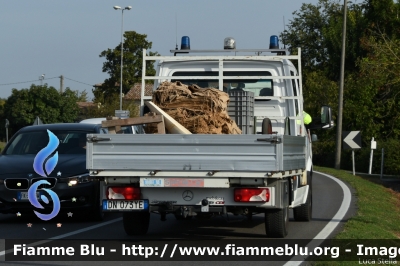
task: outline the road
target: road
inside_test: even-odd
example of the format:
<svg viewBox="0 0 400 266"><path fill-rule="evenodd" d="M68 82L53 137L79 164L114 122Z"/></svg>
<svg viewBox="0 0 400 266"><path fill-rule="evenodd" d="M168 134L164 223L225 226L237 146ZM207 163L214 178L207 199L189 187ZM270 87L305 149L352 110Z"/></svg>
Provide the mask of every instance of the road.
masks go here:
<svg viewBox="0 0 400 266"><path fill-rule="evenodd" d="M71 217L64 213L60 213L58 217L46 222L36 218L34 214L21 216L13 215L0 215L0 233L1 239L31 239L35 240L52 239L71 239L114 240L127 241L135 238L125 235L120 214L107 214L103 222L93 222L83 214L75 214ZM207 220L192 219L188 221L176 220L173 215L168 215L165 222L160 221L160 216L152 213L150 227L147 235L139 238L146 241L153 240L169 240L188 239L192 240L211 239L237 240L244 239L257 239L266 241L263 215L254 215L252 220L239 216L230 215L226 217L217 217ZM355 204L347 187L342 187L343 183L335 180L319 173L314 173L313 180L313 218L311 222L298 222L293 220L292 211L290 215L289 233L286 239L307 239L331 237L340 231L345 221L355 213ZM70 265L71 262L62 262L13 263L7 262L6 265ZM128 265L128 262L86 262L85 265ZM169 265L168 263L152 262L142 262L143 265ZM226 265L242 264L244 262L226 262ZM283 265L283 262L274 262L273 265ZM4 242L0 245L0 250L4 250ZM61 223L61 227L57 227L57 223ZM197 265L203 265L199 261ZM74 263L75 266L81 263ZM26 226L31 223L31 227ZM0 260L5 258L0 256ZM5 262L0 261L0 265ZM173 263L176 265L181 263Z"/></svg>

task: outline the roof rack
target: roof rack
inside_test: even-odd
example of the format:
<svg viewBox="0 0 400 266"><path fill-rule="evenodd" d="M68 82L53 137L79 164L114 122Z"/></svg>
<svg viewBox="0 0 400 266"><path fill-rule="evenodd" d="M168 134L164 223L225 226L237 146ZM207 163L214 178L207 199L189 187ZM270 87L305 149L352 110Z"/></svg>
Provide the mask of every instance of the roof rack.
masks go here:
<svg viewBox="0 0 400 266"><path fill-rule="evenodd" d="M199 79L204 80L215 79L219 79L219 88L223 88L223 79L232 79L232 76L224 76L224 62L229 61L238 61L243 60L247 61L251 60L258 61L272 61L297 60L297 76L245 76L235 77L235 79L294 79L299 81L299 96L256 96L255 99L273 99L277 100L284 99L299 99L301 105L303 101L302 84L301 53L301 50L299 47L297 55L289 55L286 49L234 49L212 50L170 50L171 53L174 53L174 56L148 56L145 49L143 49L142 89L141 90L141 114L143 114L144 100L151 100L153 97L144 95L146 80L160 80L160 84L163 80L180 79ZM218 69L219 75L217 76L146 76L146 61L158 61L214 61L218 62ZM218 52L234 52L235 55L204 55L178 56L175 54L204 53L216 53ZM303 116L302 112L296 117L290 116L289 119L301 119L301 123L303 123ZM236 55L239 52L253 52L258 53L255 55ZM259 55L264 52L276 53L276 55Z"/></svg>
<svg viewBox="0 0 400 266"><path fill-rule="evenodd" d="M177 49L173 49L175 50L170 50L171 53L174 53L174 57L177 54L201 53L230 53L228 52L235 53L255 53L259 55L262 53L267 53L265 52L272 53L277 53L277 55L285 55L290 53L287 49L227 49L207 50L191 50L187 49L187 50L183 49L179 50Z"/></svg>

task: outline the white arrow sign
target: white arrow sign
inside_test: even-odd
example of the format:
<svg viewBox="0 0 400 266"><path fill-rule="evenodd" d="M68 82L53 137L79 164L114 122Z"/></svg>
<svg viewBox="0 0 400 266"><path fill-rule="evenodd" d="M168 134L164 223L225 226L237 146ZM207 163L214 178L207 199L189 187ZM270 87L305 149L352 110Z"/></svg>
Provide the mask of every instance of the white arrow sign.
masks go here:
<svg viewBox="0 0 400 266"><path fill-rule="evenodd" d="M359 149L362 147L360 146L355 141L354 143L354 139L359 133L359 131L352 131L342 140L352 149Z"/></svg>

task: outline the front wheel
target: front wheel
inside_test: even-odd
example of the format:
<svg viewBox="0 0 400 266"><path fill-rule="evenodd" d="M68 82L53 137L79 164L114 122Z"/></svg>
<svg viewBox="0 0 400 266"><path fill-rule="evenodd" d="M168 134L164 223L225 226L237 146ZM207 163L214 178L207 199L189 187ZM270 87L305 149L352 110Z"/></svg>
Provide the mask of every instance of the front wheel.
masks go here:
<svg viewBox="0 0 400 266"><path fill-rule="evenodd" d="M150 213L148 212L127 212L123 214L123 224L125 232L129 235L145 235L147 232L149 227L150 219Z"/></svg>
<svg viewBox="0 0 400 266"><path fill-rule="evenodd" d="M311 171L307 172L307 183L309 187L306 203L299 206L295 208L293 208L293 212L294 218L297 221L311 221L312 217L312 168Z"/></svg>
<svg viewBox="0 0 400 266"><path fill-rule="evenodd" d="M90 217L95 221L102 221L104 218L104 213L102 207L102 202L100 197L101 191L101 189L96 186L95 200L94 201L93 206L89 212L90 213L89 217Z"/></svg>
<svg viewBox="0 0 400 266"><path fill-rule="evenodd" d="M297 221L310 221L312 218L312 193L311 188L310 186L308 193L306 203L299 206L293 209L293 211L294 219Z"/></svg>
<svg viewBox="0 0 400 266"><path fill-rule="evenodd" d="M283 238L288 234L289 216L289 208L288 206L284 208L279 210L266 210L265 213L265 228L267 237Z"/></svg>

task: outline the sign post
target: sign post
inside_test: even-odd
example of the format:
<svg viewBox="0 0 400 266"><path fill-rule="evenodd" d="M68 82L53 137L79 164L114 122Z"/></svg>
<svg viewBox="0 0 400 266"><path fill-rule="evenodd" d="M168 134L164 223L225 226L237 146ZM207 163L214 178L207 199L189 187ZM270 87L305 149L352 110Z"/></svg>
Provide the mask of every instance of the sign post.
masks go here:
<svg viewBox="0 0 400 266"><path fill-rule="evenodd" d="M361 136L360 131L343 131L343 135L342 133L343 139L344 149L351 149L352 151L352 157L353 171L353 175L355 175L355 164L354 153L354 149L360 149L361 147Z"/></svg>
<svg viewBox="0 0 400 266"><path fill-rule="evenodd" d="M372 137L371 144L370 162L369 166L369 170L368 174L371 174L372 170L373 154L374 149L376 149L376 141L374 141L374 137Z"/></svg>

